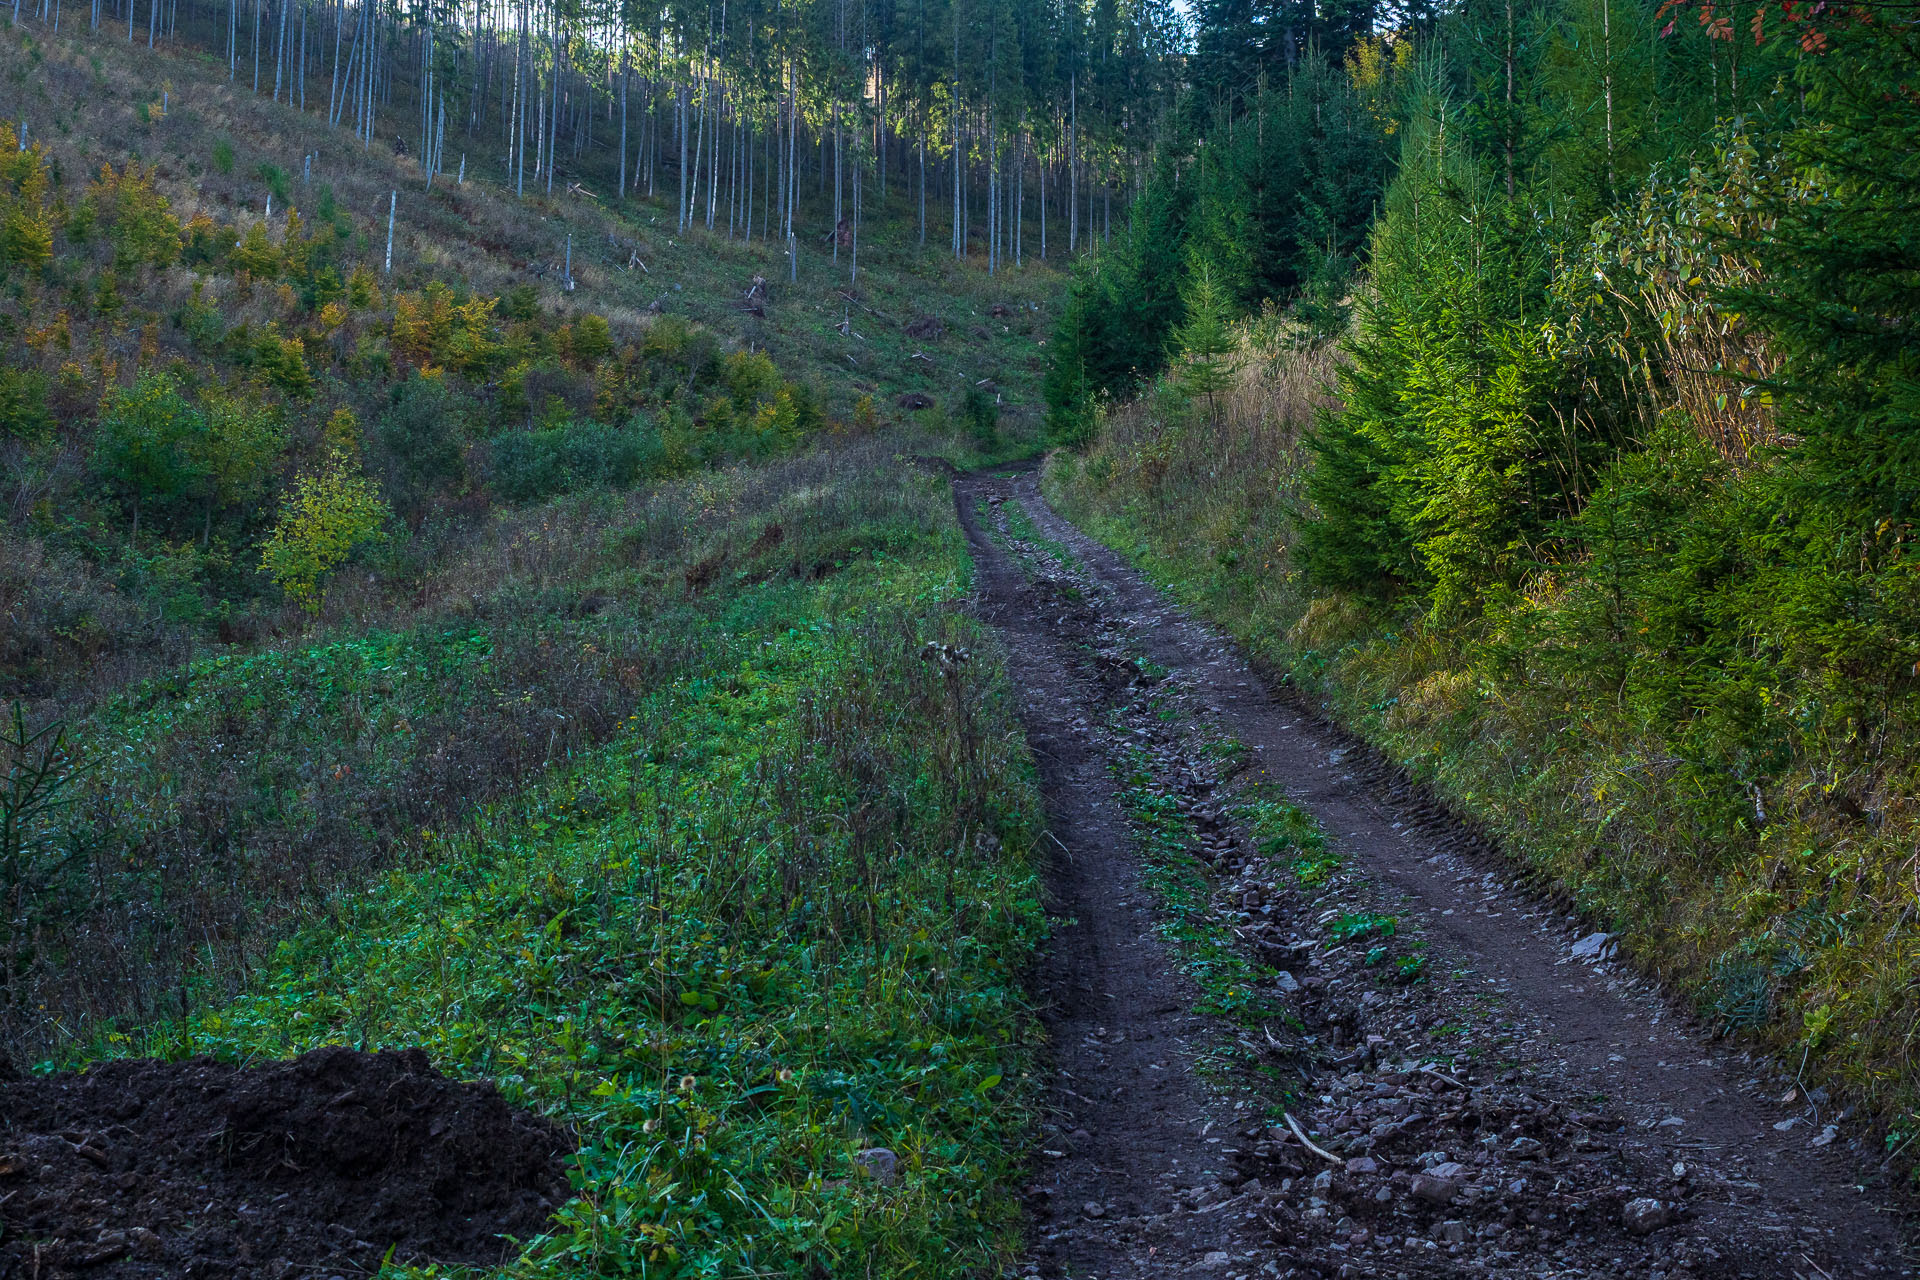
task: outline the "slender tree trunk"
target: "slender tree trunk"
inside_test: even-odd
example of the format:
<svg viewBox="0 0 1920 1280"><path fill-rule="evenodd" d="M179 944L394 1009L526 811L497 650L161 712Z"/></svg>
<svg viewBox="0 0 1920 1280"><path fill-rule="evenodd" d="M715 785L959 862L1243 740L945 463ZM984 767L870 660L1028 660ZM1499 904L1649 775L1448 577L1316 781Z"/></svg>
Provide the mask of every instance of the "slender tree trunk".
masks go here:
<svg viewBox="0 0 1920 1280"><path fill-rule="evenodd" d="M548 116L549 130L545 156L546 166L546 192L551 195L556 159L555 153L560 102L559 91L562 69L561 65L562 53L559 35L556 28L554 40L554 64L552 70L552 91Z"/></svg>
<svg viewBox="0 0 1920 1280"><path fill-rule="evenodd" d="M342 29L344 24L345 0L337 0L337 12L335 28L335 41L328 116L330 126L337 124L338 107L340 94Z"/></svg>
<svg viewBox="0 0 1920 1280"><path fill-rule="evenodd" d="M688 130L687 126L688 104L688 88L684 84L677 86L680 160L679 169L678 230L683 234L687 228L689 211L688 200Z"/></svg>
<svg viewBox="0 0 1920 1280"><path fill-rule="evenodd" d="M959 83L957 77L953 83L953 205L953 248L956 259L964 260L965 248L964 207L962 193L961 129L959 105ZM956 36L956 68L958 55Z"/></svg>

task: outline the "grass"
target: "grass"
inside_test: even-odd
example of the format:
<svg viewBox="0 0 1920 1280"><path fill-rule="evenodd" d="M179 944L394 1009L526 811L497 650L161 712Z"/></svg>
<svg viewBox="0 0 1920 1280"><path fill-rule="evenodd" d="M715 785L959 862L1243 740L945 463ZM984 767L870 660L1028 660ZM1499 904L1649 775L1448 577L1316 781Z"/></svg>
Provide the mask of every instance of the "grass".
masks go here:
<svg viewBox="0 0 1920 1280"><path fill-rule="evenodd" d="M575 1196L508 1275L988 1276L1014 1261L1036 1034L1020 985L1043 926L1031 856L1039 808L996 647L958 608L971 573L946 484L911 462L928 454L970 467L1034 452L1042 339L1059 277L1043 265L996 276L921 248L898 208L863 227L858 281L803 233L795 280L779 248L714 234L662 232L663 202L527 199L475 178L421 192L411 162L348 145L319 118L251 98L203 55L22 26L0 41L0 64L56 190L43 209L56 250L39 269L6 274L1 322L50 412L0 423L0 608L22 625L0 636L0 686L67 728L59 809L0 857L31 917L5 937L0 1049L43 1070L141 1054L257 1062L324 1045L425 1048L438 1066L564 1121L580 1139ZM197 510L198 490L148 502L136 537L93 452L97 411L144 370L170 373L191 405L264 414L276 452L246 494ZM343 565L315 618L277 602L253 568L277 495L306 464L340 454L381 484L397 519ZM69 215L104 162L187 241L184 257L122 262L121 230ZM852 1158L874 1144L897 1152L900 1181L880 1186ZM644 468L588 447L653 431ZM387 199L399 191L393 274L382 271ZM739 305L756 275L771 282L763 316ZM572 237L574 289L546 271ZM442 321L493 298L492 319ZM307 229L287 267L291 208ZM32 761L0 753L0 777Z"/></svg>
<svg viewBox="0 0 1920 1280"><path fill-rule="evenodd" d="M1085 455L1054 454L1042 479L1051 500L1185 603L1222 626L1260 663L1434 789L1455 811L1498 838L1511 857L1592 926L1616 932L1635 961L1691 998L1713 1026L1772 1048L1805 1075L1841 1088L1883 1122L1888 1151L1898 1155L1920 1129L1920 1022L1913 975L1920 970L1920 929L1916 929L1910 751L1876 748L1867 774L1854 761L1854 746L1812 734L1752 785L1730 824L1695 795L1683 762L1699 733L1639 717L1592 677L1621 667L1619 647L1580 632L1576 601L1547 574L1503 614L1508 630L1492 635L1313 589L1292 557L1309 458L1301 436L1329 397L1334 351L1252 350L1213 423L1165 386L1108 417ZM1822 678L1781 665L1779 698L1813 699ZM1315 878L1320 853L1303 852L1295 871Z"/></svg>
<svg viewBox="0 0 1920 1280"><path fill-rule="evenodd" d="M418 853L422 831L442 833L619 732L636 701L729 659L731 639L855 566L958 553L944 487L902 463L900 455L938 455L966 467L1032 452L1039 339L1056 276L1045 268L995 275L918 250L898 211L863 228L858 289L805 234L794 283L777 248L700 231L661 235L661 202L515 197L477 178L420 191L413 161L348 145L320 116L260 101L191 49L135 47L79 24L55 38L33 23L0 38L0 76L16 85L32 148L12 155L7 208L45 225L52 253L0 271L0 331L16 339L0 386L0 696L24 701L30 726L67 729L65 808L36 831L33 857L0 856L0 898L22 903L0 948L0 1050L39 1061L96 1025L130 1025L224 998L250 977L317 902ZM260 546L291 483L337 457L382 492L393 518L337 569L313 618L259 572ZM224 422L218 465L200 456L213 430L158 450L181 465L130 490L100 444L115 397L156 371L179 388L171 425ZM958 426L948 411L982 381L997 388L997 413ZM536 271L571 236L576 289ZM400 191L393 274L383 271L387 197ZM764 317L738 305L753 275L774 282ZM942 331L911 339L903 327L931 308ZM935 401L917 413L895 405L908 392Z"/></svg>
<svg viewBox="0 0 1920 1280"><path fill-rule="evenodd" d="M1284 1009L1264 991L1274 970L1247 957L1224 918L1212 908L1212 879L1205 864L1192 851L1198 844L1195 828L1156 780L1151 756L1140 747L1125 746L1111 766L1120 787L1117 797L1135 838L1145 882L1165 915L1155 928L1172 949L1178 969L1194 982L1200 993L1196 1011L1223 1019L1242 1029L1255 1029L1284 1016Z"/></svg>
<svg viewBox="0 0 1920 1280"><path fill-rule="evenodd" d="M901 537L900 549L848 560L827 578L781 576L742 587L711 613L684 624L704 635L703 655L642 693L611 734L521 793L417 839L399 865L335 897L322 917L282 941L235 998L68 1048L70 1063L103 1053L269 1059L325 1044L424 1047L442 1069L498 1082L511 1098L563 1119L581 1138L576 1198L507 1275L975 1275L995 1272L1018 1248L1015 1179L1028 1115L1033 1039L1019 977L1043 927L1030 853L1039 823L1031 770L992 643L952 607L969 575L951 518L930 532L909 522L932 516L938 490L930 481L902 502L850 464L787 479ZM851 1156L876 1144L898 1153L901 1182L884 1188L857 1172Z"/></svg>
<svg viewBox="0 0 1920 1280"><path fill-rule="evenodd" d="M379 589L329 590L322 621L346 625L404 607L427 567L467 541L495 509L610 480L616 485L788 450L805 441L902 431L964 464L1030 455L1037 447L1041 347L1061 275L1043 264L996 274L921 247L904 204L880 205L863 229L858 282L805 228L826 215L803 202L797 279L779 247L703 230L663 234L671 202L514 195L476 177L424 189L414 160L352 145L319 114L259 100L204 54L168 44L153 52L78 23L57 36L30 22L0 38L0 78L20 87L9 112L30 127L1 202L48 238L45 257L0 263L0 334L12 339L0 389L0 606L17 624L0 635L0 696L24 699L38 718L74 715L127 686L207 654L281 643L310 624L260 569L260 548L293 481L344 452L395 509L384 551L354 556ZM217 462L196 456L135 482L101 444L100 421L139 375L171 377L192 409L260 429L220 435ZM388 198L399 192L393 271L384 258ZM772 282L763 315L741 306L753 278ZM574 289L547 270L572 238ZM990 396L987 418L960 412L969 392Z"/></svg>
<svg viewBox="0 0 1920 1280"><path fill-rule="evenodd" d="M61 842L81 856L28 884L36 928L12 936L3 1047L32 1061L97 1022L138 1022L228 993L269 956L280 937L329 893L418 852L420 832L459 830L479 803L502 797L620 731L640 698L730 664L738 638L837 607L839 584L862 572L913 576L937 561L958 591L965 556L943 483L898 459L927 441L874 439L773 463L699 475L623 495L582 495L499 516L417 578L410 607L366 610L381 625L339 626L250 653L213 655L134 686L68 727L74 772Z"/></svg>

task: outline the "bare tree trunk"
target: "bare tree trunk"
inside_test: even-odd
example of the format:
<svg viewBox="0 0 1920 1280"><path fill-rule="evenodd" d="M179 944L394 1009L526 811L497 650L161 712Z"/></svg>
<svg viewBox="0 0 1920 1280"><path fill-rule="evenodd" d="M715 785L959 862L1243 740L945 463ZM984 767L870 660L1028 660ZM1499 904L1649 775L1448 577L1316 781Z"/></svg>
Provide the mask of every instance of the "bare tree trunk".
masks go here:
<svg viewBox="0 0 1920 1280"><path fill-rule="evenodd" d="M334 53L329 105L329 126L337 124L340 94L341 65L340 57L344 20L345 0L338 0L337 9ZM348 68L348 75L350 79L352 69Z"/></svg>
<svg viewBox="0 0 1920 1280"><path fill-rule="evenodd" d="M557 131L560 100L559 93L562 54L557 27L554 37L554 65L552 71L552 89L548 120L549 133L546 150L546 192L551 195L555 166L555 149L557 142Z"/></svg>
<svg viewBox="0 0 1920 1280"><path fill-rule="evenodd" d="M680 102L680 230L687 231L687 86L683 84L675 84Z"/></svg>

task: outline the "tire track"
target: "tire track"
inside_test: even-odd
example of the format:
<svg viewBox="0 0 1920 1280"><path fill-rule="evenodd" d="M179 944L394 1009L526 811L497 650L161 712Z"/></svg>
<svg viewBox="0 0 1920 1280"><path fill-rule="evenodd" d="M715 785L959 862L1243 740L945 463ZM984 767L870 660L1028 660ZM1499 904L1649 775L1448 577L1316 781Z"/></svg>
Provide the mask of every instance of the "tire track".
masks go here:
<svg viewBox="0 0 1920 1280"><path fill-rule="evenodd" d="M1788 1107L1770 1067L1702 1037L1596 943L1576 958L1572 922L1511 883L1512 870L1365 747L1267 688L1231 645L1163 601L1137 573L1048 508L1031 475L962 477L955 495L979 568L978 609L1005 637L1063 856L1053 871L1058 910L1078 923L1061 933L1038 983L1055 1049L1059 1109L1029 1192L1037 1224L1032 1269L1045 1275L1573 1275L1842 1277L1915 1274L1900 1204L1829 1113L1798 1094ZM1117 732L1146 747L1168 796L1229 826L1192 735L1214 724L1250 748L1255 777L1313 815L1349 871L1309 893L1274 863L1252 854L1243 828L1204 849L1218 874L1217 907L1261 958L1306 972L1304 985L1285 973L1290 1012L1268 1058L1312 1079L1287 1089L1317 1156L1283 1127L1249 1123L1243 1102L1195 1075L1194 1045L1223 1031L1190 1013L1194 996L1157 942L1109 772ZM1383 992L1329 927L1389 911L1419 941L1432 982ZM1101 673L1122 647L1153 663L1153 703ZM1433 1082L1450 1061L1466 1076L1456 1100ZM1040 539L1013 539L1005 512L1017 507Z"/></svg>

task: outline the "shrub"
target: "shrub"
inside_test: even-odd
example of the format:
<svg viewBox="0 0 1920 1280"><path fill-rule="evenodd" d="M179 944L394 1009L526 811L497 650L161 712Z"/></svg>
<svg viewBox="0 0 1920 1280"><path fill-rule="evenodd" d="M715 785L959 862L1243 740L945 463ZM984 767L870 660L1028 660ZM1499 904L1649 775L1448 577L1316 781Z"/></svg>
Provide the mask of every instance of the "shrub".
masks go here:
<svg viewBox="0 0 1920 1280"><path fill-rule="evenodd" d="M273 532L262 550L261 566L290 598L311 613L318 613L324 580L356 547L372 539L390 514L374 483L356 472L344 457L335 454L321 471L302 475L286 499Z"/></svg>
<svg viewBox="0 0 1920 1280"><path fill-rule="evenodd" d="M282 263L281 250L268 239L263 223L256 223L249 228L241 241L230 251L229 260L233 270L249 282L270 282L280 274Z"/></svg>
<svg viewBox="0 0 1920 1280"><path fill-rule="evenodd" d="M575 364L589 367L611 354L614 348L610 327L604 317L593 314L579 316L567 334L567 349Z"/></svg>
<svg viewBox="0 0 1920 1280"><path fill-rule="evenodd" d="M509 289L501 300L500 308L503 315L513 320L525 322L533 320L539 315L538 294L532 285L521 284Z"/></svg>
<svg viewBox="0 0 1920 1280"><path fill-rule="evenodd" d="M385 457L386 488L404 515L415 520L435 494L456 489L465 479L463 451L473 410L472 402L444 379L415 376L394 391L392 403L378 422L377 437Z"/></svg>
<svg viewBox="0 0 1920 1280"><path fill-rule="evenodd" d="M142 265L165 267L177 260L183 248L182 226L170 211L170 202L154 188L154 170L141 168L137 161L130 161L117 172L104 163L82 202L92 210L94 219L105 229L115 250L115 264L121 271L130 271Z"/></svg>
<svg viewBox="0 0 1920 1280"><path fill-rule="evenodd" d="M994 395L978 387L970 387L964 395L961 411L961 419L979 448L990 451L997 446L999 406Z"/></svg>
<svg viewBox="0 0 1920 1280"><path fill-rule="evenodd" d="M301 338L289 338L266 332L255 341L254 365L264 380L290 395L303 398L313 392L314 380L306 361L304 342Z"/></svg>
<svg viewBox="0 0 1920 1280"><path fill-rule="evenodd" d="M137 537L143 508L151 501L184 496L199 480L201 471L196 457L207 426L203 413L187 400L170 375L143 373L134 386L115 395L103 413L95 437L95 464L103 476L131 504L132 534Z"/></svg>
<svg viewBox="0 0 1920 1280"><path fill-rule="evenodd" d="M232 174L234 167L234 151L231 141L224 137L215 141L212 151L212 161L216 170L223 175Z"/></svg>
<svg viewBox="0 0 1920 1280"><path fill-rule="evenodd" d="M543 431L515 431L496 438L492 446L492 480L495 491L508 502L532 503L564 492L598 486L625 488L662 469L664 450L659 434L646 419L638 417L625 429L592 422L578 422Z"/></svg>
<svg viewBox="0 0 1920 1280"><path fill-rule="evenodd" d="M44 439L52 431L53 419L47 408L47 379L44 374L32 370L0 369L0 436L36 442Z"/></svg>
<svg viewBox="0 0 1920 1280"><path fill-rule="evenodd" d="M51 213L47 206L51 175L40 149L36 146L28 150L13 153L0 160L0 258L31 273L40 272L51 261L53 228Z"/></svg>
<svg viewBox="0 0 1920 1280"><path fill-rule="evenodd" d="M290 198L290 176L284 168L270 163L263 163L256 171L256 175L267 187L274 198L284 202Z"/></svg>

